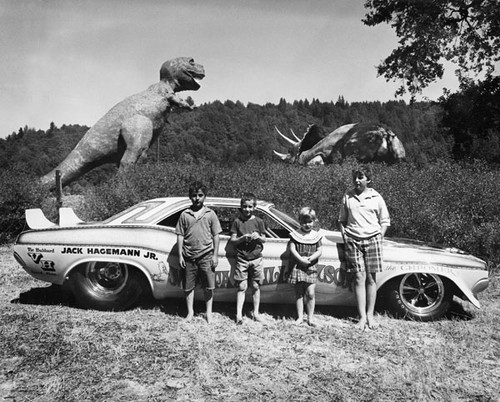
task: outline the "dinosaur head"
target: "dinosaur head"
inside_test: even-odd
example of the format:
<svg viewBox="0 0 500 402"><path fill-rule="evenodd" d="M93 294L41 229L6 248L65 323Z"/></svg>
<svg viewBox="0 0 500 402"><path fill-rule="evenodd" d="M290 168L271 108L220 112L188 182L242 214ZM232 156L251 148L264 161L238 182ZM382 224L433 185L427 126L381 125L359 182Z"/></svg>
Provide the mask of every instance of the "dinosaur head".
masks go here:
<svg viewBox="0 0 500 402"><path fill-rule="evenodd" d="M283 160L291 163L308 164L323 164L323 160L321 156L315 157L311 160L304 161L300 157L303 152L309 150L325 137L325 132L322 128L315 124L313 124L308 126L307 131L303 134L302 139L298 138L293 131L291 131L295 140L293 140L283 134L275 127L279 135L278 138L282 144L288 148L288 153L285 154L274 151L274 154Z"/></svg>
<svg viewBox="0 0 500 402"><path fill-rule="evenodd" d="M398 162L399 161L404 160L406 156L405 149L402 143L399 139L395 134L391 132L391 135L389 135L388 142L388 147L391 155L392 161Z"/></svg>
<svg viewBox="0 0 500 402"><path fill-rule="evenodd" d="M196 80L199 79L203 79L205 75L204 67L200 64L195 63L193 58L187 57L180 57L166 61L161 67L160 72L160 81L166 81L173 87L174 92L178 92L188 90L197 90L201 87Z"/></svg>

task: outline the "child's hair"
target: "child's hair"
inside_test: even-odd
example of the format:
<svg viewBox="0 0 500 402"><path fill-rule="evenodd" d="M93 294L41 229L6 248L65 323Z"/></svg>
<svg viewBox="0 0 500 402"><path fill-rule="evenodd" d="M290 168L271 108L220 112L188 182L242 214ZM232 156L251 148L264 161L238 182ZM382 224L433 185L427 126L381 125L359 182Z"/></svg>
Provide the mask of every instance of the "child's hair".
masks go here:
<svg viewBox="0 0 500 402"><path fill-rule="evenodd" d="M316 221L316 213L312 208L308 207L303 207L299 212L298 219L299 217L299 223L302 223L309 220L314 221Z"/></svg>
<svg viewBox="0 0 500 402"><path fill-rule="evenodd" d="M353 178L355 178L364 175L368 180L369 181L368 186L370 186L373 178L373 173L371 167L368 165L361 165L356 168L352 170L352 174Z"/></svg>
<svg viewBox="0 0 500 402"><path fill-rule="evenodd" d="M256 197L253 193L247 192L245 193L243 193L241 197L241 204L242 206L244 202L248 201L252 201L255 207L257 203L257 199Z"/></svg>
<svg viewBox="0 0 500 402"><path fill-rule="evenodd" d="M207 195L207 188L203 183L199 181L194 181L189 187L189 196L198 192L198 190L202 190L200 191L203 192L204 195Z"/></svg>

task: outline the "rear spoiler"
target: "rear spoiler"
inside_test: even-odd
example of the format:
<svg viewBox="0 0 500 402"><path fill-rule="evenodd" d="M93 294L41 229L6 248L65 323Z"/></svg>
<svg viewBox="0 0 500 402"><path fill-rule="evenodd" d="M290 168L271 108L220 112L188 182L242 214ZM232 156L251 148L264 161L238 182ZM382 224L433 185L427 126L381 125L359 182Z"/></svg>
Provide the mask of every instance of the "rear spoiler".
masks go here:
<svg viewBox="0 0 500 402"><path fill-rule="evenodd" d="M72 208L68 208L64 207L59 209L59 218L58 223L54 223L46 218L42 210L38 208L25 210L25 217L27 226L31 229L44 229L56 227L62 227L75 226L84 223L75 213Z"/></svg>

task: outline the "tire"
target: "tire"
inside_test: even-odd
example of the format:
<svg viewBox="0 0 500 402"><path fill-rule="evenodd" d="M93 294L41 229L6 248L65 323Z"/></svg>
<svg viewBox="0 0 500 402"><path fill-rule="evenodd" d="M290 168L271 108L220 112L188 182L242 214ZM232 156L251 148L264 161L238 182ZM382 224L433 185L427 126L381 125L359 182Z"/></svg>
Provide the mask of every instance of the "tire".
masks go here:
<svg viewBox="0 0 500 402"><path fill-rule="evenodd" d="M70 274L69 281L69 287L79 307L105 311L120 311L129 309L136 305L144 292L143 277L137 270L126 264L116 262L104 261L92 261L80 266Z"/></svg>
<svg viewBox="0 0 500 402"><path fill-rule="evenodd" d="M421 321L431 321L439 319L448 312L453 295L452 291L438 275L425 273L410 273L394 279L388 283L382 296L385 298L387 308L394 316Z"/></svg>

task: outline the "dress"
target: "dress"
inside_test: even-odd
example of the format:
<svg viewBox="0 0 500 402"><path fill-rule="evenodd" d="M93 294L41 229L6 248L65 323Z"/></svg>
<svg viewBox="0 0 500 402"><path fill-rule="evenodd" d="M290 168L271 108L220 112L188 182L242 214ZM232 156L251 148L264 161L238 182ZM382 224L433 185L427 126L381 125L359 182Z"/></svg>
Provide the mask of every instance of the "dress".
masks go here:
<svg viewBox="0 0 500 402"><path fill-rule="evenodd" d="M309 232L305 232L299 229L290 233L290 241L294 243L299 256L308 257L314 254L321 245L323 236L319 232L312 230ZM313 265L306 267L299 264L291 257L293 263L291 273L289 277L289 281L291 284L295 284L299 282L316 283L317 279L317 261L313 261Z"/></svg>

